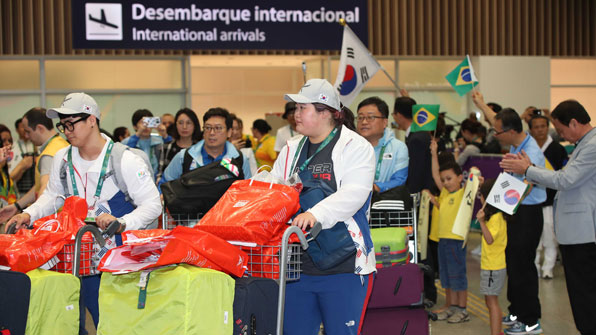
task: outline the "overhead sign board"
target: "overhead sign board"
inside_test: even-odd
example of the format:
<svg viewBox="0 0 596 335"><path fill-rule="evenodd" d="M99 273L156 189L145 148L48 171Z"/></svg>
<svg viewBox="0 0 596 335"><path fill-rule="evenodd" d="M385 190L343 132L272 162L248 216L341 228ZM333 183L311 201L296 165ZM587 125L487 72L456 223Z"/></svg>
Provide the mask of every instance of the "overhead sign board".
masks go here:
<svg viewBox="0 0 596 335"><path fill-rule="evenodd" d="M367 0L303 0L299 1L249 0L186 0L92 1L78 0L72 2L72 25L73 44L75 48L96 49L258 49L315 50L336 50L341 48L342 28L338 23L340 19L344 19L363 42L368 43Z"/></svg>

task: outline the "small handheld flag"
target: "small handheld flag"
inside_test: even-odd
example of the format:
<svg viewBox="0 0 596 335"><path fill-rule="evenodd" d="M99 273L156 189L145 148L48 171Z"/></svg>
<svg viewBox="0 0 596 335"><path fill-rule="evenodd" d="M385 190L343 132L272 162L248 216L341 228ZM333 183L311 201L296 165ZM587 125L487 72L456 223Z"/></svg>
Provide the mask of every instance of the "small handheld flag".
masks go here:
<svg viewBox="0 0 596 335"><path fill-rule="evenodd" d="M351 104L365 85L381 67L380 65L353 31L346 25L344 25L343 39L340 60L337 77L334 86L338 91L342 103L347 106Z"/></svg>
<svg viewBox="0 0 596 335"><path fill-rule="evenodd" d="M530 189L529 185L507 173L500 173L486 199L487 203L497 208L510 215L513 215L516 211L525 195Z"/></svg>
<svg viewBox="0 0 596 335"><path fill-rule="evenodd" d="M419 104L412 107L412 113L413 121L411 125L411 132L426 131L434 131L437 125L439 114L440 105Z"/></svg>
<svg viewBox="0 0 596 335"><path fill-rule="evenodd" d="M460 96L467 94L471 90L478 84L478 80L476 76L468 54L465 59L452 71L446 76L446 79Z"/></svg>

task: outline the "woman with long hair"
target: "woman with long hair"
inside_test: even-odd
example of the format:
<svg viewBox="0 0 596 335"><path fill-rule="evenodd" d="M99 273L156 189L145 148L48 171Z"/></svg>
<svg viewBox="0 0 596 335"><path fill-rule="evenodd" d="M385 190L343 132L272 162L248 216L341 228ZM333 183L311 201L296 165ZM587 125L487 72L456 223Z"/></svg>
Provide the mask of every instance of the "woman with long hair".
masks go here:
<svg viewBox="0 0 596 335"><path fill-rule="evenodd" d="M197 116L193 110L188 108L183 108L178 111L175 116L172 132L173 140L169 143L163 144L160 157L159 168L159 172L156 180L160 181L163 172L176 154L183 149L187 148L200 141L203 136L201 130L200 122Z"/></svg>

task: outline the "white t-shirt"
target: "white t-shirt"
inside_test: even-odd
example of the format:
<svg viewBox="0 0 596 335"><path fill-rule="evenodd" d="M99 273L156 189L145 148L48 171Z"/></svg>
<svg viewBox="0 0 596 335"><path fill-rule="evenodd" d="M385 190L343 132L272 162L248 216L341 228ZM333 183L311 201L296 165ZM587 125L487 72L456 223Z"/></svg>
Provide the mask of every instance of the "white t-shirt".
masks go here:
<svg viewBox="0 0 596 335"><path fill-rule="evenodd" d="M288 140L295 136L300 135L297 131L291 129L290 125L287 125L277 130L276 139L274 150L279 153L286 144Z"/></svg>

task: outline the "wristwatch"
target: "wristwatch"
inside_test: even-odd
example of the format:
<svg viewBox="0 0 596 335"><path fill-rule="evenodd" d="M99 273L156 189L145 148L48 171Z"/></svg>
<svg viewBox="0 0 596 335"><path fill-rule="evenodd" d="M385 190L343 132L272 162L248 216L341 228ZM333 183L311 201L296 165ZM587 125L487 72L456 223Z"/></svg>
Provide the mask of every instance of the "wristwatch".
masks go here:
<svg viewBox="0 0 596 335"><path fill-rule="evenodd" d="M123 218L119 218L116 220L120 223L120 227L117 232L119 234L120 234L126 230L126 223L124 219Z"/></svg>

